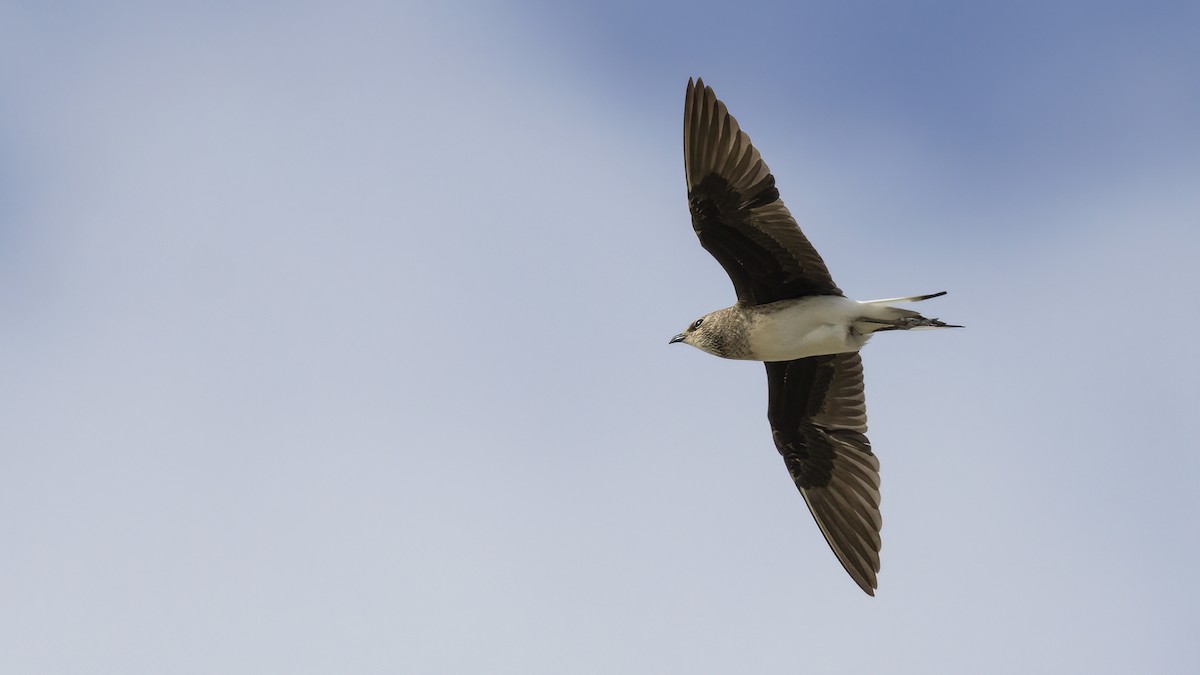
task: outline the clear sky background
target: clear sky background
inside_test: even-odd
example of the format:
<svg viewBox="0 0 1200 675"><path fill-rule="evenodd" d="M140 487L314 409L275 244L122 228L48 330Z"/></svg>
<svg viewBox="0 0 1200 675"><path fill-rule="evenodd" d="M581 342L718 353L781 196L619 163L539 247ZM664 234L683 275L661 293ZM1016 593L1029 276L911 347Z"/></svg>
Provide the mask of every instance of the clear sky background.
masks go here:
<svg viewBox="0 0 1200 675"><path fill-rule="evenodd" d="M1195 2L690 2L663 3L3 2L0 16L0 670L19 674L504 673L1191 673L1199 656L1200 463L1195 439L1200 231L1200 8ZM717 359L667 340L699 315L734 301L729 279L694 239L686 208L680 136L685 82L698 74L713 86L765 154L788 204L848 295L862 299L949 290L921 308L966 330L882 335L864 350L872 441L883 466L884 550L878 598L862 595L827 548L770 441L762 366Z"/></svg>

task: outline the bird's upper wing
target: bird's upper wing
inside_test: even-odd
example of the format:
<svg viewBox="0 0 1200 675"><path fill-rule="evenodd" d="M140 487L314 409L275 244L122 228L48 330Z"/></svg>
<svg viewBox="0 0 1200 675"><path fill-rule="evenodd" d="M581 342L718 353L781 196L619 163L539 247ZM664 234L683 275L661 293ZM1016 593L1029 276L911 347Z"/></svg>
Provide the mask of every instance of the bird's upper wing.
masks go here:
<svg viewBox="0 0 1200 675"><path fill-rule="evenodd" d="M845 353L783 362L766 362L770 398L768 413L775 442L793 479L803 496L828 543L847 571L864 591L873 596L879 567L880 533L882 522L879 506L879 465L866 436L866 418L861 359L858 353Z"/></svg>
<svg viewBox="0 0 1200 675"><path fill-rule="evenodd" d="M704 248L714 256L730 276L740 304L753 305L813 295L841 295L820 256L806 238L781 200L772 175L751 141L712 90L699 79L695 84L689 80L686 96L684 127L684 154L689 203L694 228Z"/></svg>

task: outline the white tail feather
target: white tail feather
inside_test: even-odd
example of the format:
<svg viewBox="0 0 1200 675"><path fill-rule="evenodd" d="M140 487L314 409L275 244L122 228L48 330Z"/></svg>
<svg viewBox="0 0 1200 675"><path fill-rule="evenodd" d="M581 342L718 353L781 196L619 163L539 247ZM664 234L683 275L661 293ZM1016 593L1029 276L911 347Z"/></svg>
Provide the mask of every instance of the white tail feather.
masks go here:
<svg viewBox="0 0 1200 675"><path fill-rule="evenodd" d="M917 302L945 295L947 291L942 291L936 293L924 295L901 297L883 299L867 301L860 301L864 304L874 305L895 303L902 302Z"/></svg>
<svg viewBox="0 0 1200 675"><path fill-rule="evenodd" d="M962 326L948 324L936 318L925 317L916 311L892 306L892 303L916 302L945 295L945 291L932 294L859 302L864 308L863 316L856 321L855 327L860 333L865 335L879 331L942 328L957 328Z"/></svg>

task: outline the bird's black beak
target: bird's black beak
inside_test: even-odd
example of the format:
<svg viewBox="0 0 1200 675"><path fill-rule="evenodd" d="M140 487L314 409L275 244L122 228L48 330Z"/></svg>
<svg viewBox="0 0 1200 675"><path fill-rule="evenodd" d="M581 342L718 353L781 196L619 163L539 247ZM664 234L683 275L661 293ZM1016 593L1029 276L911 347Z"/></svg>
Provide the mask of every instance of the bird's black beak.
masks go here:
<svg viewBox="0 0 1200 675"><path fill-rule="evenodd" d="M668 344L672 344L684 341L686 336L682 333L675 336L670 340Z"/></svg>

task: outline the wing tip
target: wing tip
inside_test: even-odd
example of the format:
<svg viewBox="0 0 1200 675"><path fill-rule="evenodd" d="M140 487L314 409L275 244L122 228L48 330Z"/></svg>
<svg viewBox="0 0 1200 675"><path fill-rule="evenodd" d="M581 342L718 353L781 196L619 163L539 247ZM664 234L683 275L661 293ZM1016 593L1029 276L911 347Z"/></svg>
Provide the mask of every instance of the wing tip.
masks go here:
<svg viewBox="0 0 1200 675"><path fill-rule="evenodd" d="M826 542L848 575L867 595L874 596L880 565L882 518L879 512L877 460L870 462L874 479L869 475L855 477L861 485L850 485L846 481L850 476L847 460L852 460L851 464L867 456L874 460L874 456L860 447L837 444L833 472L841 477L824 486L809 488L797 484L807 506Z"/></svg>

